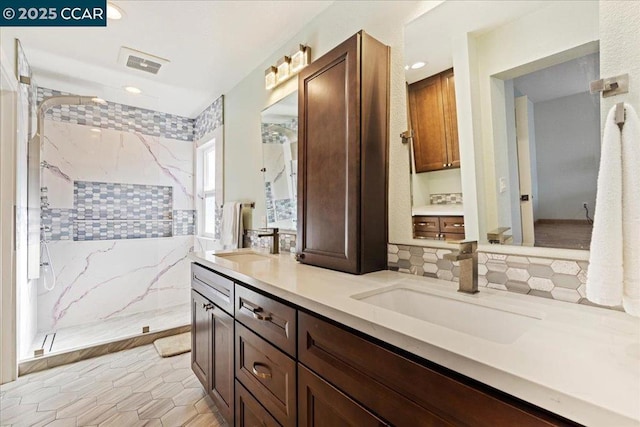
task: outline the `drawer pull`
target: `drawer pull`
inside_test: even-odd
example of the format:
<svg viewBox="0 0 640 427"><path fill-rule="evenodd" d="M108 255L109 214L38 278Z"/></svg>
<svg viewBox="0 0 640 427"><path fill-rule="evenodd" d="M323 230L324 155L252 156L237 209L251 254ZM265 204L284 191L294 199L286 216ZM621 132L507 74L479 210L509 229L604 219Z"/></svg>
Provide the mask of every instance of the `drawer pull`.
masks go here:
<svg viewBox="0 0 640 427"><path fill-rule="evenodd" d="M263 308L259 306L255 306L246 302L247 301L242 301L242 306L247 308L252 314L252 316L256 319L260 321L269 321L272 319L271 315L267 314L263 314L264 312Z"/></svg>
<svg viewBox="0 0 640 427"><path fill-rule="evenodd" d="M270 368L267 366L257 362L255 362L252 367L252 373L257 377L263 379L270 379L272 376Z"/></svg>
<svg viewBox="0 0 640 427"><path fill-rule="evenodd" d="M463 227L464 225L465 224L455 223L450 225L453 227Z"/></svg>
<svg viewBox="0 0 640 427"><path fill-rule="evenodd" d="M205 309L205 311L208 311L214 308L214 304L212 303L203 303L202 306L203 309Z"/></svg>
<svg viewBox="0 0 640 427"><path fill-rule="evenodd" d="M417 223L416 224L416 225L425 226L435 226L435 223L433 222L419 222Z"/></svg>

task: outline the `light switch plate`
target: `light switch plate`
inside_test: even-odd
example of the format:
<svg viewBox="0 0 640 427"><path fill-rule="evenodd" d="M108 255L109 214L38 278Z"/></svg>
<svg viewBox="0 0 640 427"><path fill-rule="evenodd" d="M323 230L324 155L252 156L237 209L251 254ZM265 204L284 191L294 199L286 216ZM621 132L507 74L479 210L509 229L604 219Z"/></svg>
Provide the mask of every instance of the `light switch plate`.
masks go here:
<svg viewBox="0 0 640 427"><path fill-rule="evenodd" d="M505 177L500 177L499 182L499 191L500 193L504 193L506 190L507 186Z"/></svg>

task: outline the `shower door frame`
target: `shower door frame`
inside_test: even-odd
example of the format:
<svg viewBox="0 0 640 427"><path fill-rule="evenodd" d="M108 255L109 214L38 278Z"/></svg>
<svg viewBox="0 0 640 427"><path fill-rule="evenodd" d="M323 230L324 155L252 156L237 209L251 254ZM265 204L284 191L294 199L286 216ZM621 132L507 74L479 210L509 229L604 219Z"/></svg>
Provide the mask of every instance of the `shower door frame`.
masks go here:
<svg viewBox="0 0 640 427"><path fill-rule="evenodd" d="M4 118L0 127L0 138L2 142L0 149L1 154L0 175L0 263L2 267L0 279L0 341L0 384L16 380L18 371L17 352L17 319L16 276L16 227L15 220L16 192L17 118L18 84L16 78L6 65L10 63L4 51L0 48L0 93L0 101L3 113L9 116L8 120Z"/></svg>

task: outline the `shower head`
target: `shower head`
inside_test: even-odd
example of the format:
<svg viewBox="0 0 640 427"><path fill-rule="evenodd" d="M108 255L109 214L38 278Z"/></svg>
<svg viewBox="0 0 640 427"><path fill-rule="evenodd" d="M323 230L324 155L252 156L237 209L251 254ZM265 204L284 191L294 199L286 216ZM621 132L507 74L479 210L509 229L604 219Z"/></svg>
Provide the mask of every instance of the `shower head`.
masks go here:
<svg viewBox="0 0 640 427"><path fill-rule="evenodd" d="M44 117L46 111L53 107L61 105L101 105L106 104L106 101L95 96L59 95L61 96L54 96L46 98L42 101L38 109L37 120L37 133L41 134Z"/></svg>

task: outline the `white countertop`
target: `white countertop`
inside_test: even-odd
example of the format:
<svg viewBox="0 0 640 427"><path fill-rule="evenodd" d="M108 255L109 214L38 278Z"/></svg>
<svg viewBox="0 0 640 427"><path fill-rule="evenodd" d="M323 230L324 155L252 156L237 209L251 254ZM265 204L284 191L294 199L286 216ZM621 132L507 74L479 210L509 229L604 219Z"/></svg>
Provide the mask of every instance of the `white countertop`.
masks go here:
<svg viewBox="0 0 640 427"><path fill-rule="evenodd" d="M418 215L423 216L464 216L463 205L461 204L446 204L444 205L432 205L416 206L412 207L412 215L414 216Z"/></svg>
<svg viewBox="0 0 640 427"><path fill-rule="evenodd" d="M342 273L298 263L289 254L271 255L259 261L236 262L216 255L212 252L190 254L192 260L248 284L391 344L577 422L592 426L640 426L640 320L621 312L484 288L476 295L463 295L456 292L457 283L389 271L382 271L359 276ZM396 285L424 287L434 292L449 293L457 299L468 298L471 302L497 305L540 314L541 320L510 344L494 342L353 299L352 295ZM480 322L484 319L469 319L470 322ZM504 322L496 322L495 327L500 328Z"/></svg>

